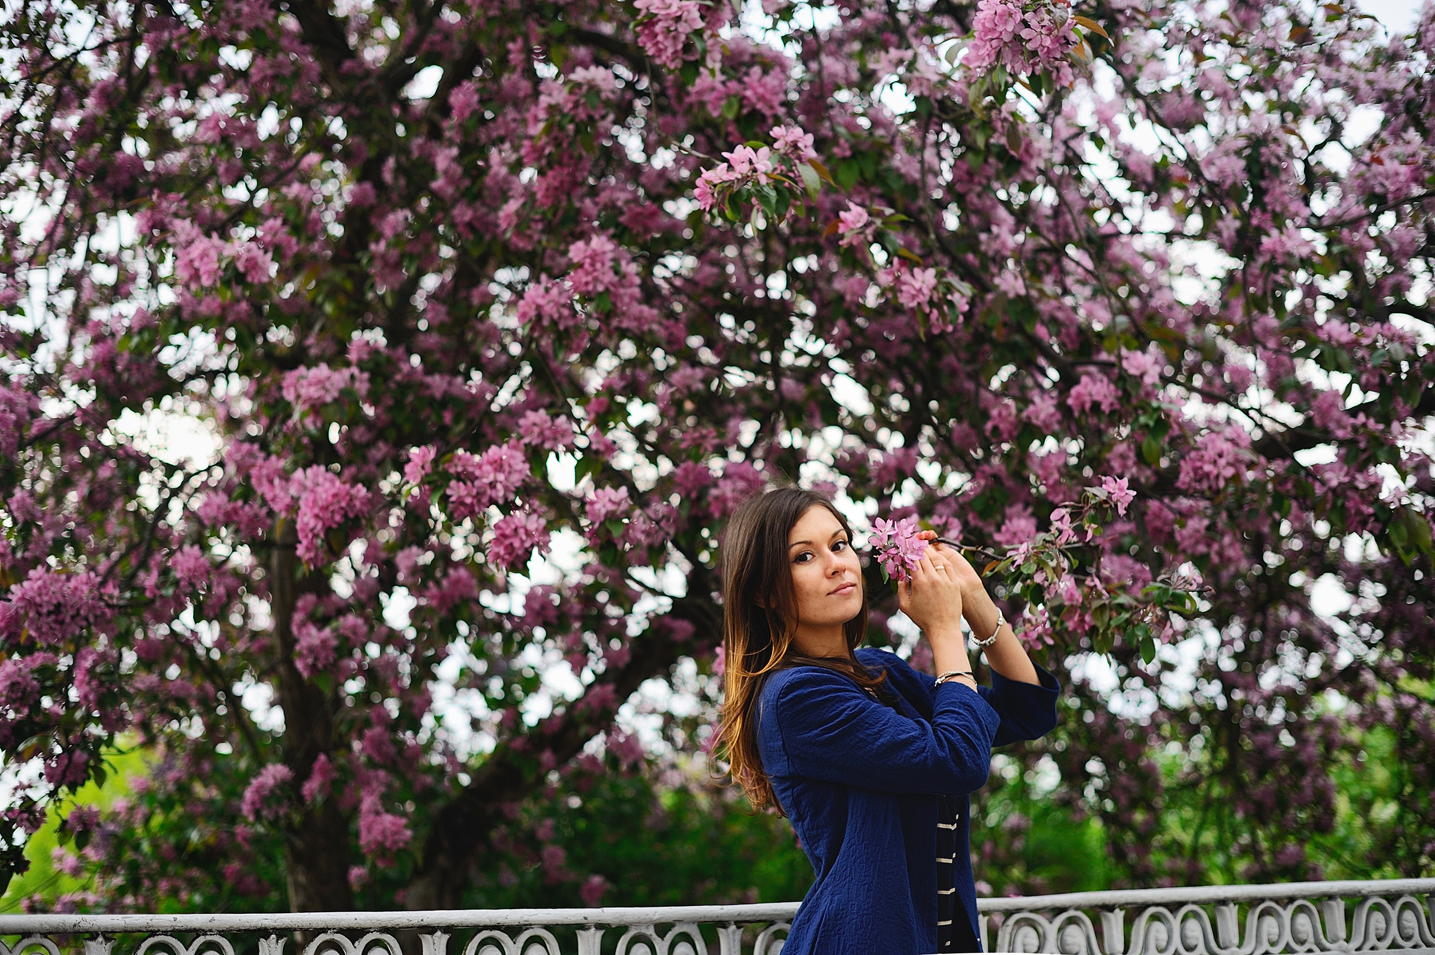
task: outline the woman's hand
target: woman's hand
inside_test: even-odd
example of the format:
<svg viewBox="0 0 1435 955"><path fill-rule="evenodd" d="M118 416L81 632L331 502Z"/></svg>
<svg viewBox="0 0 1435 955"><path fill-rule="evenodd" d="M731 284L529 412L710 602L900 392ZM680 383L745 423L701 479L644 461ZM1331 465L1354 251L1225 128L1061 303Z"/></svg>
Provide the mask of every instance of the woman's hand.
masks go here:
<svg viewBox="0 0 1435 955"><path fill-rule="evenodd" d="M924 632L932 649L937 673L957 672L970 673L971 667L961 628L963 609L963 590L956 574L946 560L930 549L911 571L910 578L898 585L898 607Z"/></svg>
<svg viewBox="0 0 1435 955"><path fill-rule="evenodd" d="M969 603L987 595L981 576L959 550L936 541L937 535L934 531L922 531L916 536L929 542L928 554L933 555L934 561L946 562L949 570L957 579L962 589L964 602Z"/></svg>
<svg viewBox="0 0 1435 955"><path fill-rule="evenodd" d="M912 569L910 577L898 586L899 608L930 637L953 635L960 637L963 602L963 588L955 573L946 560L928 551Z"/></svg>

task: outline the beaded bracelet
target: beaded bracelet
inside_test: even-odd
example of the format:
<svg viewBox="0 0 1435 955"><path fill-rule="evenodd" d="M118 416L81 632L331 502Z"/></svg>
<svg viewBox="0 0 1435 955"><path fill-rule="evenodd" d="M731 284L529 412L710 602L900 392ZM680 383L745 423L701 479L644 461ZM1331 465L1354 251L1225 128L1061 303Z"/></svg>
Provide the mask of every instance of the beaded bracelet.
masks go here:
<svg viewBox="0 0 1435 955"><path fill-rule="evenodd" d="M965 671L948 671L941 674L936 678L936 685L940 685L962 676L968 676L975 679L973 672L970 670Z"/></svg>
<svg viewBox="0 0 1435 955"><path fill-rule="evenodd" d="M1002 627L1007 625L1003 612L998 607L998 619L996 627L991 635L985 639L975 639L973 633L973 641L977 647L986 648L994 644Z"/></svg>

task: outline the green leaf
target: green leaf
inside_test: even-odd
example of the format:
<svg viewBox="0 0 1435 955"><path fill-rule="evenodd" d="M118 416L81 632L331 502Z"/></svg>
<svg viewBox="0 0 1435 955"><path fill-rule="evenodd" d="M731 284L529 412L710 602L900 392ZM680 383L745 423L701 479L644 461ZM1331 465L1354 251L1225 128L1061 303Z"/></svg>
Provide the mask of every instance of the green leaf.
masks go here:
<svg viewBox="0 0 1435 955"><path fill-rule="evenodd" d="M809 196L815 200L820 193L822 181L816 170L808 163L799 163L797 168Z"/></svg>
<svg viewBox="0 0 1435 955"><path fill-rule="evenodd" d="M1143 661L1148 664L1154 661L1156 656L1156 645L1153 637L1149 633L1141 637L1140 642L1140 651Z"/></svg>
<svg viewBox="0 0 1435 955"><path fill-rule="evenodd" d="M740 100L738 96L734 95L727 98L724 102L720 112L722 117L731 120L737 116L740 108Z"/></svg>
<svg viewBox="0 0 1435 955"><path fill-rule="evenodd" d="M861 172L859 164L850 157L841 161L838 165L836 175L837 184L845 191L850 191L860 178Z"/></svg>

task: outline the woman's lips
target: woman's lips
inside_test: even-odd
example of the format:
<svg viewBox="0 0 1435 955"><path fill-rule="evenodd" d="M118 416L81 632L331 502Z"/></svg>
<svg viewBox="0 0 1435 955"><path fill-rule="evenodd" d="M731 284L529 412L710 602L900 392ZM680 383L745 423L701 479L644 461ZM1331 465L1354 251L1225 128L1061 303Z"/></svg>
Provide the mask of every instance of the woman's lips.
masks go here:
<svg viewBox="0 0 1435 955"><path fill-rule="evenodd" d="M856 583L849 583L842 585L833 591L828 595L837 596L845 596L856 590Z"/></svg>

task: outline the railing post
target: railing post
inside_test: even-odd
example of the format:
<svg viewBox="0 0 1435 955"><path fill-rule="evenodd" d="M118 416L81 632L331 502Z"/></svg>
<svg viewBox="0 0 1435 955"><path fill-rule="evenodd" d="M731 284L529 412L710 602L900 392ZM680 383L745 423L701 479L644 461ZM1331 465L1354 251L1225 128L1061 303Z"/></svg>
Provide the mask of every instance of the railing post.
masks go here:
<svg viewBox="0 0 1435 955"><path fill-rule="evenodd" d="M741 955L742 928L733 923L729 923L725 926L721 926L717 928L720 950L720 955Z"/></svg>
<svg viewBox="0 0 1435 955"><path fill-rule="evenodd" d="M1322 901L1321 906L1324 917L1327 941L1337 945L1345 942L1347 938L1347 931L1344 900L1337 898Z"/></svg>
<svg viewBox="0 0 1435 955"><path fill-rule="evenodd" d="M585 927L577 931L578 949L577 955L601 955L601 940L604 933L604 929L593 927Z"/></svg>
<svg viewBox="0 0 1435 955"><path fill-rule="evenodd" d="M1103 937L1102 941L1105 955L1122 955L1125 951L1124 922L1124 909L1118 907L1110 911L1101 911L1101 917Z"/></svg>
<svg viewBox="0 0 1435 955"><path fill-rule="evenodd" d="M1218 941L1222 948L1230 950L1236 949L1240 943L1237 906L1232 903L1225 903L1215 906L1217 934Z"/></svg>
<svg viewBox="0 0 1435 955"><path fill-rule="evenodd" d="M114 943L113 939L102 936L97 936L92 939L86 939L84 942L84 949L85 955L111 955Z"/></svg>

